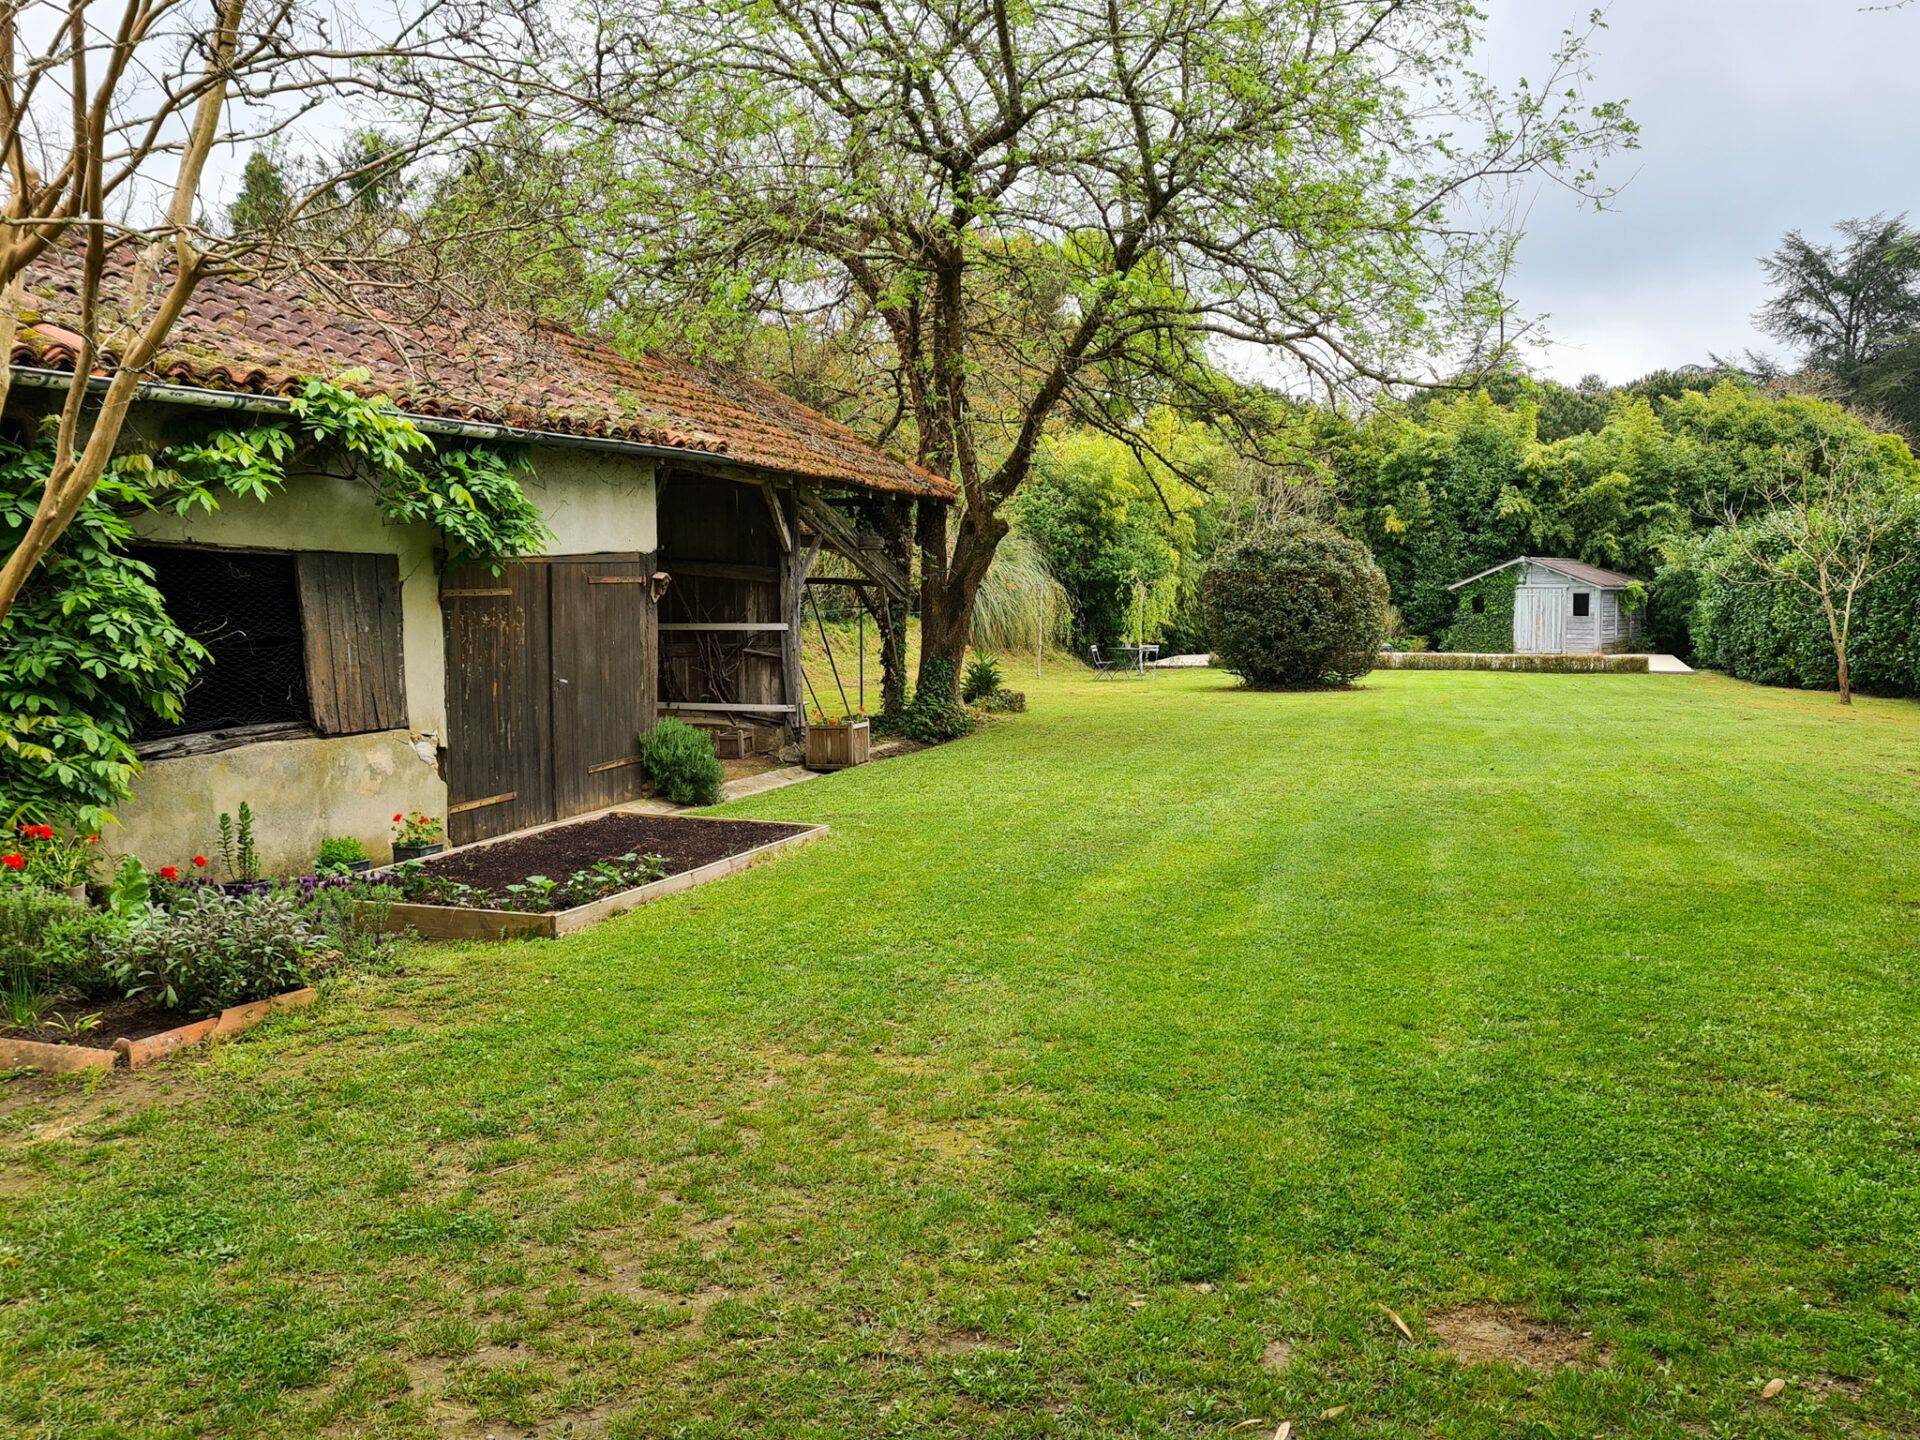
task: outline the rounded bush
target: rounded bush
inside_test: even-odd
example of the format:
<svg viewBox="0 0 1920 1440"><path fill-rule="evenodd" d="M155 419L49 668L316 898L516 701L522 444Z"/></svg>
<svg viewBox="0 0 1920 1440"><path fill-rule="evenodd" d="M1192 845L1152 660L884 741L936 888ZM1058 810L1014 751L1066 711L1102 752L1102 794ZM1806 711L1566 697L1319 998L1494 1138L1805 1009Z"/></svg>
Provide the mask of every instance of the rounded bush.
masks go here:
<svg viewBox="0 0 1920 1440"><path fill-rule="evenodd" d="M1373 669L1388 626L1387 580L1365 546L1324 525L1293 519L1242 541L1218 557L1202 579L1202 600L1215 664L1240 675L1250 686L1273 688L1347 684Z"/></svg>

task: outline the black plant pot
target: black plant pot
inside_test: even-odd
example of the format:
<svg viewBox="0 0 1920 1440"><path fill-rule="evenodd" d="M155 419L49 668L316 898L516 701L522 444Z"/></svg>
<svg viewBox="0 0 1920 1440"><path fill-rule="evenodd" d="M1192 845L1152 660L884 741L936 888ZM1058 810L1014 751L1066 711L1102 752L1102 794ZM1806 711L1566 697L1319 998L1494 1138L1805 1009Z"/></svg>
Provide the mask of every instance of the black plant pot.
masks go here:
<svg viewBox="0 0 1920 1440"><path fill-rule="evenodd" d="M363 873L370 870L373 862L369 859L361 859L344 862L349 873Z"/></svg>
<svg viewBox="0 0 1920 1440"><path fill-rule="evenodd" d="M425 844L413 845L394 844L393 849L393 859L396 864L420 859L440 853L445 849L444 842L433 842Z"/></svg>

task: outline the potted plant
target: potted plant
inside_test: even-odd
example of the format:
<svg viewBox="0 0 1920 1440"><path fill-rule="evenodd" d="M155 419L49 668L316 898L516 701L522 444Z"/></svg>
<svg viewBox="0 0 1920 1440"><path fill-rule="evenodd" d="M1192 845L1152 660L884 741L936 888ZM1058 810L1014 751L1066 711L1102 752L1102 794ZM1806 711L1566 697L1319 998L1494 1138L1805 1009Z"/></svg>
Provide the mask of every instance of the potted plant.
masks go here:
<svg viewBox="0 0 1920 1440"><path fill-rule="evenodd" d="M442 852L445 848L442 821L419 811L409 813L398 813L393 818L395 833L393 841L393 858L396 863L419 859Z"/></svg>
<svg viewBox="0 0 1920 1440"><path fill-rule="evenodd" d="M85 901L97 855L98 834L84 834L77 828L67 827L65 835L47 823L23 823L17 826L15 843L0 860L6 878L14 878ZM8 848L1 839L0 848Z"/></svg>
<svg viewBox="0 0 1920 1440"><path fill-rule="evenodd" d="M870 726L868 717L859 711L833 719L817 709L811 715L806 734L806 767L815 770L835 770L865 763L870 759Z"/></svg>
<svg viewBox="0 0 1920 1440"><path fill-rule="evenodd" d="M322 874L362 873L369 870L372 862L367 856L363 843L355 837L341 836L324 838L318 848L316 872Z"/></svg>

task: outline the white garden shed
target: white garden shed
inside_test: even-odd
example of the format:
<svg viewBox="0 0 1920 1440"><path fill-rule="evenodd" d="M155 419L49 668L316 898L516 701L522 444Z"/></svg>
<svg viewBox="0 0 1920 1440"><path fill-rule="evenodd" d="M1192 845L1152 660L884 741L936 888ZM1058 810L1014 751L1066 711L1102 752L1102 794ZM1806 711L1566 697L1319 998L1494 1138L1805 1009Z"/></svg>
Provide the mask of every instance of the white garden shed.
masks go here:
<svg viewBox="0 0 1920 1440"><path fill-rule="evenodd" d="M1495 587L1485 584L1490 578L1520 567L1512 593L1512 652L1519 654L1578 654L1630 649L1639 636L1638 610L1622 602L1626 591L1637 583L1633 577L1566 558L1521 556L1449 586L1450 591L1467 592L1462 605L1483 614Z"/></svg>

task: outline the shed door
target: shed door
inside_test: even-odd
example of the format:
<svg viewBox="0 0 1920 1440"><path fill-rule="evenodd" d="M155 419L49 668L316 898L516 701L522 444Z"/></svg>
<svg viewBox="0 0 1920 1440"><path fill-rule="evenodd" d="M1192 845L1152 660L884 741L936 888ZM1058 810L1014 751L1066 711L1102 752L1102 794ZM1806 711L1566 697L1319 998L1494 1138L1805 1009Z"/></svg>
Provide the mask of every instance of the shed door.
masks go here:
<svg viewBox="0 0 1920 1440"><path fill-rule="evenodd" d="M1515 590L1514 647L1516 652L1554 654L1564 652L1566 590L1555 587L1523 585Z"/></svg>
<svg viewBox="0 0 1920 1440"><path fill-rule="evenodd" d="M577 814L637 797L643 780L637 737L654 722L654 679L658 663L654 606L649 597L650 555L629 558L557 560L550 566L553 679L553 775L557 816Z"/></svg>
<svg viewBox="0 0 1920 1440"><path fill-rule="evenodd" d="M547 566L510 563L497 577L479 565L448 572L441 591L446 641L448 836L457 845L553 819L551 771L551 686L549 592Z"/></svg>
<svg viewBox="0 0 1920 1440"><path fill-rule="evenodd" d="M657 644L654 611L647 584L653 556L631 555L554 558L506 565L497 577L481 566L448 572L442 591L446 643L448 838L463 844L636 798L643 782L636 741L653 719Z"/></svg>

